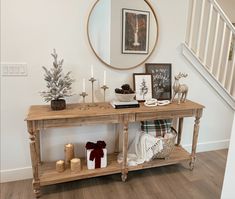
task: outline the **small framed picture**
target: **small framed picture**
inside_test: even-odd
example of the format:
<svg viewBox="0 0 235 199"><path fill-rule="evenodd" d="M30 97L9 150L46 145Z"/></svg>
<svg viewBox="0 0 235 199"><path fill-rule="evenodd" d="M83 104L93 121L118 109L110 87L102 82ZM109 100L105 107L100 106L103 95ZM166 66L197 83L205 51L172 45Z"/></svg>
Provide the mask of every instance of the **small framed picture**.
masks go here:
<svg viewBox="0 0 235 199"><path fill-rule="evenodd" d="M152 76L151 74L143 73L134 73L133 75L134 85L134 89L136 93L136 100L139 101L144 101L152 98L152 89L153 81Z"/></svg>
<svg viewBox="0 0 235 199"><path fill-rule="evenodd" d="M148 73L152 74L153 78L153 98L154 98L158 100L171 100L172 93L171 80L171 64L167 63L145 63L146 73Z"/></svg>
<svg viewBox="0 0 235 199"><path fill-rule="evenodd" d="M149 24L150 12L148 11L135 10L129 9L124 9L126 8L122 9L122 53L125 54L148 54L149 42Z"/></svg>

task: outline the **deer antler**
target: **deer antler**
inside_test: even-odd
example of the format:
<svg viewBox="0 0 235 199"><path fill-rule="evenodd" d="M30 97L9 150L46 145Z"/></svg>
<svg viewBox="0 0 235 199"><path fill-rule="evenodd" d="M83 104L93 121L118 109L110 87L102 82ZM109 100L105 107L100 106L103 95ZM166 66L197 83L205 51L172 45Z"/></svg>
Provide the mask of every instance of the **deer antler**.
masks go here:
<svg viewBox="0 0 235 199"><path fill-rule="evenodd" d="M185 73L181 73L181 72L176 76L180 77L178 78L185 77L185 78L189 75Z"/></svg>

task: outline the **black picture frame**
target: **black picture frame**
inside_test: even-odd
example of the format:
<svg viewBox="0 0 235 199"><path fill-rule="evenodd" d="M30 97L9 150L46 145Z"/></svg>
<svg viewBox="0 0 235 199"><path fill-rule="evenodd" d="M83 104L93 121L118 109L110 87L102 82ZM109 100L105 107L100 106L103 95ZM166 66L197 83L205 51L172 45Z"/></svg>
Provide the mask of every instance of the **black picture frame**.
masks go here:
<svg viewBox="0 0 235 199"><path fill-rule="evenodd" d="M136 95L136 100L142 102L148 99L150 99L152 98L153 88L153 79L152 74L148 73L134 73L133 76L133 85Z"/></svg>
<svg viewBox="0 0 235 199"><path fill-rule="evenodd" d="M146 63L145 65L146 73L148 73L152 74L153 80L153 98L157 99L158 100L171 100L172 96L172 67L171 63Z"/></svg>
<svg viewBox="0 0 235 199"><path fill-rule="evenodd" d="M148 54L149 48L149 39L150 19L150 12L148 11L137 10L124 8L122 10L122 53L125 54Z"/></svg>

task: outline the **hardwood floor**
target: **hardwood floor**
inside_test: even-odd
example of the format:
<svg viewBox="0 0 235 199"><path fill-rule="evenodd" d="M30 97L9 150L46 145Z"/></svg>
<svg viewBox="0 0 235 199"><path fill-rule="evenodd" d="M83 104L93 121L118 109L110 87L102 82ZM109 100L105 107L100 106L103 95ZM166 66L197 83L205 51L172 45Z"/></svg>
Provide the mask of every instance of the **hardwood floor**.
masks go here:
<svg viewBox="0 0 235 199"><path fill-rule="evenodd" d="M187 163L137 171L128 173L128 179L125 183L121 181L120 174L106 176L82 180L43 187L42 190L43 196L40 198L47 199L126 199L218 199L220 198L223 181L227 155L227 150L219 150L210 152L198 153L195 167L193 171L190 171ZM1 199L29 199L34 198L33 195L31 185L31 180L15 181L1 184Z"/></svg>

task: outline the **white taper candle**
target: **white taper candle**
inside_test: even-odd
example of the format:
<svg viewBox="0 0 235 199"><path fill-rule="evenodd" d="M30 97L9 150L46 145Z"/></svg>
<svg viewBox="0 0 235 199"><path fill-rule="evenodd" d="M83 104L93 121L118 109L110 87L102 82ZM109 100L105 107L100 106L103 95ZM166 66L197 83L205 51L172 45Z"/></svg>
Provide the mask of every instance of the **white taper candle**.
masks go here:
<svg viewBox="0 0 235 199"><path fill-rule="evenodd" d="M91 66L91 78L93 78L94 77L93 66L92 64Z"/></svg>
<svg viewBox="0 0 235 199"><path fill-rule="evenodd" d="M81 91L85 92L85 78L83 78L83 90Z"/></svg>
<svg viewBox="0 0 235 199"><path fill-rule="evenodd" d="M106 85L106 71L104 71L104 77L103 84Z"/></svg>

